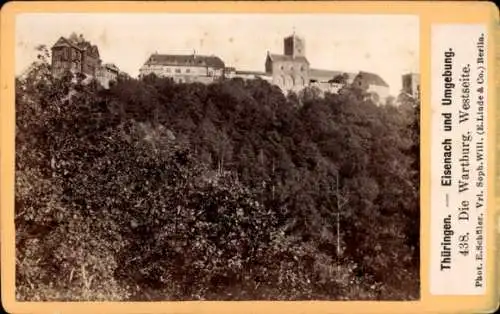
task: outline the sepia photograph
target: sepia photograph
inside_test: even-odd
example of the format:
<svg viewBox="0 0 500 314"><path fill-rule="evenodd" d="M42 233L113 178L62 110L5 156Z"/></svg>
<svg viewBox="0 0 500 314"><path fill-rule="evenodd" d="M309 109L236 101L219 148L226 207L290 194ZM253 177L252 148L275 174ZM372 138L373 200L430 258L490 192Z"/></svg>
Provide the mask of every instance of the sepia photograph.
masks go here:
<svg viewBox="0 0 500 314"><path fill-rule="evenodd" d="M332 14L152 13L28 13L15 16L15 181L16 301L348 301L371 300L407 301L420 300L420 91L419 20L418 15Z"/></svg>

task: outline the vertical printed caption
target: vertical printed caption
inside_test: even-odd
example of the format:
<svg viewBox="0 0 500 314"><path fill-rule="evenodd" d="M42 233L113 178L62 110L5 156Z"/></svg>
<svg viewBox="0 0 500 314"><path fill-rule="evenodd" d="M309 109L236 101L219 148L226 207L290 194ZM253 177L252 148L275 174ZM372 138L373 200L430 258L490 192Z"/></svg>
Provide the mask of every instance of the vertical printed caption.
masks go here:
<svg viewBox="0 0 500 314"><path fill-rule="evenodd" d="M487 57L486 53L487 41L487 29L485 25L450 25L432 25L431 34L431 209L431 226L430 293L436 295L479 295L485 293L486 238L487 161L486 149L487 135Z"/></svg>

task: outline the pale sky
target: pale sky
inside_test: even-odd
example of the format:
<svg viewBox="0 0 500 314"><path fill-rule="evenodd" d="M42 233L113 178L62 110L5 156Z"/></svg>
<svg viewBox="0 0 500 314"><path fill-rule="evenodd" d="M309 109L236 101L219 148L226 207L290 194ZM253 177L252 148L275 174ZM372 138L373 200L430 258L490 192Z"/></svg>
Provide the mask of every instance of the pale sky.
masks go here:
<svg viewBox="0 0 500 314"><path fill-rule="evenodd" d="M85 38L98 46L103 63L114 63L122 70L135 77L139 70L151 53L178 54L191 54L195 49L198 54L217 55L229 66L242 70L264 71L264 64L267 52L283 54L283 38L294 32L305 40L305 51L312 68L351 72L366 71L379 74L390 86L390 93L396 95L401 88L401 75L408 72L419 72L419 21L417 16L407 15L294 14L180 14L166 13L136 14L61 14L33 13L18 16L16 22L16 74L20 74L36 57L35 46L45 44L50 48L60 36L69 36L71 32L83 34Z"/></svg>

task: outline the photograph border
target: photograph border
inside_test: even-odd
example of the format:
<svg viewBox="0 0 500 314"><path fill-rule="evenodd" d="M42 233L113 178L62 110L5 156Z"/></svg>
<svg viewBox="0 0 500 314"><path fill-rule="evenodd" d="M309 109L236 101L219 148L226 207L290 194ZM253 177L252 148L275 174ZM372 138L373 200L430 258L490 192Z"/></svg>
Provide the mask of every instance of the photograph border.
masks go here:
<svg viewBox="0 0 500 314"><path fill-rule="evenodd" d="M57 1L47 2L10 2L2 7L0 19L1 47L0 82L1 86L0 111L0 176L1 242L1 280L2 302L6 311L16 313L52 313L56 312L89 313L99 312L108 313L247 313L252 312L291 313L357 313L368 312L372 313L453 312L484 312L492 309L499 303L496 285L489 278L486 294L482 296L464 296L456 297L432 296L429 291L430 231L430 91L430 31L432 23L488 23L488 91L489 102L488 111L488 173L487 230L488 244L487 277L498 278L495 263L497 232L500 215L493 210L500 205L500 198L495 195L495 155L496 151L495 130L496 113L497 91L498 78L494 76L496 64L495 35L497 35L498 10L492 2L377 2L373 1L333 2L222 1L182 2L104 2ZM421 288L420 301L381 302L377 301L197 301L171 302L16 302L15 297L15 238L14 215L15 115L14 85L15 49L15 17L23 13L50 13L247 13L390 14L418 15L420 27L420 67L422 99L421 126L421 195L420 203L421 213L421 265L420 276Z"/></svg>

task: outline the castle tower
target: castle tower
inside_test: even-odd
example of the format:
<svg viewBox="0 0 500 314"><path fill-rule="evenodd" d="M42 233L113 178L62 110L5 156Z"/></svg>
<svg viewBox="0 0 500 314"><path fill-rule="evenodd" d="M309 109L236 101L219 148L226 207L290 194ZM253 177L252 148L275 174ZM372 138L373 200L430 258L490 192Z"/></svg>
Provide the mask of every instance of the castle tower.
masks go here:
<svg viewBox="0 0 500 314"><path fill-rule="evenodd" d="M419 97L420 91L420 75L417 73L408 73L402 76L402 86L403 92L410 95L415 98Z"/></svg>
<svg viewBox="0 0 500 314"><path fill-rule="evenodd" d="M304 57L305 55L305 44L304 40L297 36L294 31L294 33L290 36L285 38L284 41L284 55L295 57Z"/></svg>

